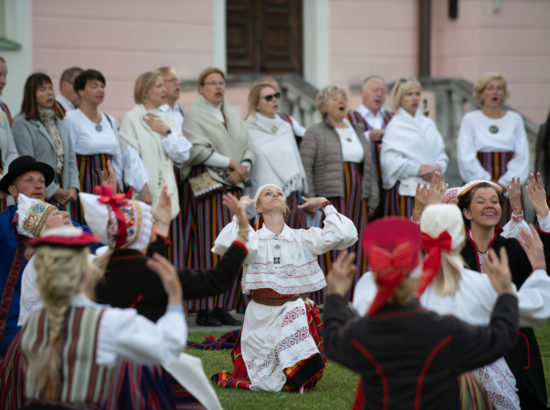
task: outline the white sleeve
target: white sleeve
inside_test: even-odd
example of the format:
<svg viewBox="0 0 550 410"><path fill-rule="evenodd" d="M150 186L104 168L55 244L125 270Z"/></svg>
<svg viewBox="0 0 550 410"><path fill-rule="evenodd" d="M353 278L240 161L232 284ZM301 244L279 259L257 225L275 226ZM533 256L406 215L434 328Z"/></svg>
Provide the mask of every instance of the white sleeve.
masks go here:
<svg viewBox="0 0 550 410"><path fill-rule="evenodd" d="M225 254L231 245L237 238L239 228L237 218L234 216L232 221L223 228L216 238L214 245L211 250L211 252L221 256ZM249 225L248 240L246 244L248 251L248 253L243 264L249 263L248 261L256 260L256 258L258 251L258 243L256 231Z"/></svg>
<svg viewBox="0 0 550 410"><path fill-rule="evenodd" d="M126 186L130 186L139 191L143 190L144 185L148 184L149 180L147 171L137 150L128 144L122 152L122 160L124 172L124 182Z"/></svg>
<svg viewBox="0 0 550 410"><path fill-rule="evenodd" d="M529 172L529 147L523 121L519 114L514 113L517 117L516 125L513 132L515 137L514 155L507 165L507 170L498 180L499 183L505 186L509 185L513 177L519 177L521 182L524 183L527 179Z"/></svg>
<svg viewBox="0 0 550 410"><path fill-rule="evenodd" d="M545 270L537 269L527 278L520 288L517 293L519 304L519 321L521 327L531 327L544 323L550 316L550 278Z"/></svg>
<svg viewBox="0 0 550 410"><path fill-rule="evenodd" d="M294 134L299 137L303 137L305 134L306 130L296 119L291 116L290 116L292 123L292 129Z"/></svg>
<svg viewBox="0 0 550 410"><path fill-rule="evenodd" d="M158 364L175 360L184 349L187 338L187 326L182 307L178 305L169 305L165 314L155 323L140 315L133 309L124 309L110 308L105 311L99 325L96 355L96 363L100 365L113 365L120 360L128 360L144 364Z"/></svg>
<svg viewBox="0 0 550 410"><path fill-rule="evenodd" d="M343 250L354 244L358 238L358 233L356 227L350 219L343 215L337 212L336 208L331 205L327 205L324 209L325 217L323 229L319 228L313 227L303 231L302 236L305 245L309 248L313 254L320 255L334 249Z"/></svg>
<svg viewBox="0 0 550 410"><path fill-rule="evenodd" d="M192 145L180 132L176 133L172 131L171 133L166 136L162 137L161 143L167 155L176 163L181 164L188 160L190 155L190 152Z"/></svg>
<svg viewBox="0 0 550 410"><path fill-rule="evenodd" d="M27 264L23 272L21 280L21 286L20 307L19 316L17 324L19 326L23 326L29 316L33 311L42 307L43 305L36 282L36 271L34 268L34 257L32 257Z"/></svg>
<svg viewBox="0 0 550 410"><path fill-rule="evenodd" d="M491 180L491 174L483 168L480 162L478 161L476 147L474 139L474 127L468 116L465 116L461 123L457 140L457 161L461 178L467 182L480 179L485 180Z"/></svg>
<svg viewBox="0 0 550 410"><path fill-rule="evenodd" d="M501 235L506 238L510 238L519 239L521 230L524 229L529 233L531 232L528 225L523 218L520 222L514 222L512 219L505 224L502 231Z"/></svg>
<svg viewBox="0 0 550 410"><path fill-rule="evenodd" d="M544 232L545 233L550 233L550 212L544 217L540 217L537 213L537 219L539 226L540 230ZM528 233L529 232L531 230L527 229Z"/></svg>
<svg viewBox="0 0 550 410"><path fill-rule="evenodd" d="M361 276L355 287L352 304L360 316L365 316L376 295L377 291L377 287L376 283L374 279L374 275L370 272L367 272Z"/></svg>
<svg viewBox="0 0 550 410"><path fill-rule="evenodd" d="M204 160L204 165L214 167L225 168L229 168L230 158L216 152L213 152L211 156L205 161Z"/></svg>
<svg viewBox="0 0 550 410"><path fill-rule="evenodd" d="M117 124L115 118L107 114L104 116L108 117L113 133L115 137L118 142L118 149L112 153L112 165L116 175L120 188L123 189L124 182L123 177L123 160L121 151L120 146L120 137L119 137Z"/></svg>

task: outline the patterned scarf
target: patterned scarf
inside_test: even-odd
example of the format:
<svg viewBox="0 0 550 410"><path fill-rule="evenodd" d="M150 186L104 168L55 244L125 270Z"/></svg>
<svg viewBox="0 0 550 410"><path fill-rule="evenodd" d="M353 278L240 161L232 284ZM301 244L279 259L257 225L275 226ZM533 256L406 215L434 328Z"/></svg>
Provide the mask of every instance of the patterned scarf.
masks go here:
<svg viewBox="0 0 550 410"><path fill-rule="evenodd" d="M53 108L49 108L38 106L40 120L44 125L52 138L56 149L56 174L62 174L63 167L64 157L63 143L60 135L56 125L56 112Z"/></svg>

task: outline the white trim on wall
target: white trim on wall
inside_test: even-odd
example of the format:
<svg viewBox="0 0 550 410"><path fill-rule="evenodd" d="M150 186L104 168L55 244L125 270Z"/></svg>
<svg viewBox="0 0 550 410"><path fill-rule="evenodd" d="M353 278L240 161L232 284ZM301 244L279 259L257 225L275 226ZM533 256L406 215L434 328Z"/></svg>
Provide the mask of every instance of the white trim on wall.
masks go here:
<svg viewBox="0 0 550 410"><path fill-rule="evenodd" d="M329 5L328 0L303 0L303 37L304 79L319 88L323 87L328 84L329 76Z"/></svg>
<svg viewBox="0 0 550 410"><path fill-rule="evenodd" d="M226 49L226 0L214 0L213 7L214 16L213 21L214 26L213 28L214 34L213 43L213 66L220 68L223 72L227 72Z"/></svg>

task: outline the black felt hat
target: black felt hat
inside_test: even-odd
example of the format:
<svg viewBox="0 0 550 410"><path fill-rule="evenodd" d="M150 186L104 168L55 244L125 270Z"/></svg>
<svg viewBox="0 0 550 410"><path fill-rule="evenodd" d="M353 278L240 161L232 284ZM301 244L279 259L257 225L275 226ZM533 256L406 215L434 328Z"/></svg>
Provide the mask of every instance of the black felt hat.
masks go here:
<svg viewBox="0 0 550 410"><path fill-rule="evenodd" d="M8 188L17 177L29 171L39 171L44 175L45 181L45 185L47 186L54 180L54 171L52 167L46 163L37 161L31 156L28 155L19 157L13 160L8 167L8 171L0 181L0 191L2 191L9 195Z"/></svg>

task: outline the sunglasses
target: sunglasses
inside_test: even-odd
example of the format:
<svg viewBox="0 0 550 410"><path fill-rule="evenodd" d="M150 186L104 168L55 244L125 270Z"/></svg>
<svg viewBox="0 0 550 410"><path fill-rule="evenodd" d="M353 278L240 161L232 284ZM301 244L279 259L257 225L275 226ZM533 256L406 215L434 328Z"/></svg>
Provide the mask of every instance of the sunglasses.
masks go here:
<svg viewBox="0 0 550 410"><path fill-rule="evenodd" d="M279 99L281 94L279 93L281 92L277 92L277 93L264 96L263 98L267 101L269 102L272 101L273 98Z"/></svg>

